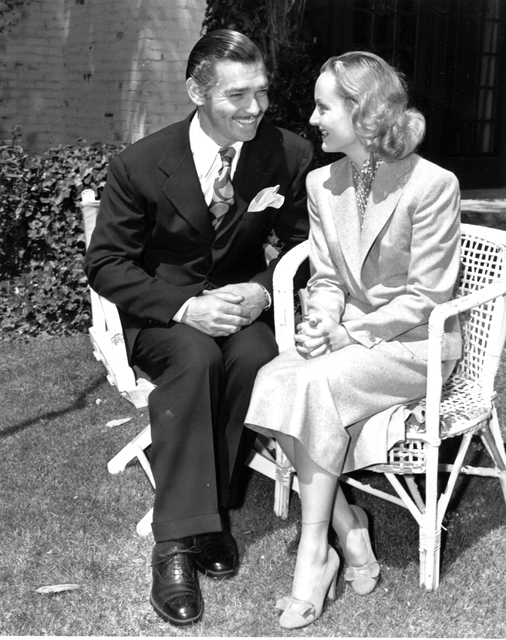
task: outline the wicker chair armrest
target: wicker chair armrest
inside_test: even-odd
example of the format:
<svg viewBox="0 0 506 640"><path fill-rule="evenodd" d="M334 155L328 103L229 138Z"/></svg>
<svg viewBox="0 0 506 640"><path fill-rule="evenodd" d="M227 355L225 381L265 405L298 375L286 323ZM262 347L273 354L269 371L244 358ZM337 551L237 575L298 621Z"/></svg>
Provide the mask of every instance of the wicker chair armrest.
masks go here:
<svg viewBox="0 0 506 640"><path fill-rule="evenodd" d="M485 286L478 290L466 295L438 305L432 311L429 321L429 331L431 328L435 331L440 330L444 325L446 319L490 301L502 295L506 295L506 281L498 281Z"/></svg>
<svg viewBox="0 0 506 640"><path fill-rule="evenodd" d="M309 241L307 240L292 248L288 253L284 255L276 266L273 277L273 287L284 291L290 289L293 291L293 279L299 267L309 254Z"/></svg>
<svg viewBox="0 0 506 640"><path fill-rule="evenodd" d="M441 363L442 359L442 349L445 321L450 317L470 310L506 294L506 281L498 281L485 286L479 290L458 298L436 306L431 313L429 320L428 362L426 406L426 441L433 446L439 446L440 441L439 430L439 414L443 383ZM505 326L502 331L506 330Z"/></svg>
<svg viewBox="0 0 506 640"><path fill-rule="evenodd" d="M280 353L294 345L293 338L295 331L293 279L299 267L309 254L309 242L307 240L291 249L286 255L281 258L274 271L273 278L274 308L275 330L276 337Z"/></svg>

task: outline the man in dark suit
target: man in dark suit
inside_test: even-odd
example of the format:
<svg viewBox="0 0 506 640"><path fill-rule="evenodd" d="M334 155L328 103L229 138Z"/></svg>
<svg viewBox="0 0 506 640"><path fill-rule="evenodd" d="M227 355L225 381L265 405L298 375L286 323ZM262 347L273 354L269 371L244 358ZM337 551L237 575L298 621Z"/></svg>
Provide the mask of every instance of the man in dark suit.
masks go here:
<svg viewBox="0 0 506 640"><path fill-rule="evenodd" d="M152 442L151 463L156 484L152 530L154 535L152 606L163 618L176 625L190 624L201 619L204 607L195 568L214 578L232 577L238 568L238 548L226 524L226 509L236 504L239 473L253 440L243 424L257 370L278 354L272 327L271 293L274 262L266 266L263 247L273 229L287 250L308 237L305 178L314 158L311 143L298 136L262 121L268 105L268 78L262 54L248 38L232 30L217 30L202 37L189 55L186 89L197 109L186 119L138 141L111 160L107 182L101 198L100 212L84 265L92 288L118 306L132 364L147 374L157 386L149 396Z"/></svg>

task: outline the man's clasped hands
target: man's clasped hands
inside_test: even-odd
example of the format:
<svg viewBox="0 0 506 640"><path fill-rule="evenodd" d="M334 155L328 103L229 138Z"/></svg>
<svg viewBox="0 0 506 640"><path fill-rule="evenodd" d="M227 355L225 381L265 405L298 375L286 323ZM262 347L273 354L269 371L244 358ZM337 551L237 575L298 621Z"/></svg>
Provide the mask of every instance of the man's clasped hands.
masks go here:
<svg viewBox="0 0 506 640"><path fill-rule="evenodd" d="M211 290L204 290L201 295L192 299L183 316L182 322L195 328L212 337L221 337L231 335L238 332L242 327L249 325L261 314L265 307L266 301L263 287L259 284L254 282L247 282L228 285Z"/></svg>

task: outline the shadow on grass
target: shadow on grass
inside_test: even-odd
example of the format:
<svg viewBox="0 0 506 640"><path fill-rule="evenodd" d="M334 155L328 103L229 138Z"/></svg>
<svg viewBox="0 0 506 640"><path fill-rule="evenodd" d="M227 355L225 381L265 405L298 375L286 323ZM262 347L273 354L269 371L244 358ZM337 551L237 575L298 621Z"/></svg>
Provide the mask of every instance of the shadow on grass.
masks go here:
<svg viewBox="0 0 506 640"><path fill-rule="evenodd" d="M474 547L496 530L504 527L505 517L505 499L498 478L460 475L450 500L443 522L443 528L441 534L441 581L451 573L453 566L457 563ZM413 563L418 569L420 560L419 556L420 532L418 525L407 509L374 497L346 484L344 490L350 503L357 503L369 513L373 541L379 561L389 566L405 570ZM490 459L480 440L474 440L468 452L464 463L475 466L490 466ZM391 489L390 484L383 475L363 471L354 474L357 479L385 491ZM449 462L447 455L459 445L459 438L443 447L442 460ZM440 474L439 491L444 491L449 474ZM424 495L425 475L421 474L416 479L423 497Z"/></svg>
<svg viewBox="0 0 506 640"><path fill-rule="evenodd" d="M144 427L147 417L130 406L107 383L101 365L95 362L84 337L0 351L0 367L8 380L6 427L2 432L3 466L1 519L0 576L4 584L2 629L5 635L235 637L289 636L279 626L274 605L278 597L290 593L295 557L289 548L297 537L300 518L300 500L293 491L286 521L274 515L274 482L245 467L242 504L230 512L231 526L240 550L241 569L231 581L215 581L200 577L206 609L203 621L193 628L179 629L159 621L149 604L151 538L138 538L134 526L152 504L151 486L137 462L114 478L107 473L106 461ZM506 554L505 509L499 483L492 478L461 478L444 523L448 530L443 541L441 588L432 594L418 587L418 526L407 510L346 486L350 501L364 507L370 518L375 550L382 567L382 579L376 591L365 599L354 595L339 576L337 602L326 605L323 618L309 628L309 636L321 637L504 637L504 599L506 576L499 568ZM42 584L79 583L79 590L45 597L34 590ZM390 486L385 478L365 471L357 477L385 489ZM108 420L130 412L132 421L117 429L107 427ZM506 408L497 406L502 420ZM470 455L482 455L478 446Z"/></svg>
<svg viewBox="0 0 506 640"><path fill-rule="evenodd" d="M504 525L504 498L498 478L478 477L462 475L458 479L444 519L441 540L441 580L451 571L452 565L470 549L490 533ZM412 564L419 568L420 534L418 525L407 509L375 497L348 485L341 485L349 502L363 507L369 515L372 539L380 562L404 571ZM235 517L239 538L247 529L249 535L245 536L252 544L275 531L287 534L286 551L289 556L296 553L300 528L300 500L298 495L292 490L288 518L284 521L273 514L274 494L274 483L247 468L243 482L244 500ZM382 474L365 471L353 473L355 478L378 489L391 492L391 485ZM481 442L477 440L471 446L466 457L466 464L477 466L486 466L490 464L490 460ZM449 461L461 438L446 442L442 448L442 461ZM255 524L250 532L248 522L242 522L241 510L246 505L246 513L254 508ZM342 552L337 536L331 531L328 541ZM422 473L416 478L423 497L425 477ZM444 491L449 474L441 474L439 489Z"/></svg>
<svg viewBox="0 0 506 640"><path fill-rule="evenodd" d="M77 398L73 403L62 409L51 411L41 414L17 424L0 429L0 441L12 435L17 434L30 427L38 424L42 421L50 421L83 409L87 406L86 399L93 391L95 391L103 385L103 377L98 377L93 384L90 384Z"/></svg>

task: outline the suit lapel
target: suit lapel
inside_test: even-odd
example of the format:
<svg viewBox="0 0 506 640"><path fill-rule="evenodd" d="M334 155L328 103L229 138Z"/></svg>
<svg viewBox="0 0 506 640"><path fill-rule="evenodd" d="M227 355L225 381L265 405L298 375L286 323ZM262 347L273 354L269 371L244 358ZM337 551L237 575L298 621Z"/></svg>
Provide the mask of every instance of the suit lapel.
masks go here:
<svg viewBox="0 0 506 640"><path fill-rule="evenodd" d="M412 162L409 158L396 163L390 164L385 162L379 167L369 196L360 244L360 266L362 266L369 252L371 247L388 220L392 215L401 196L405 182L403 178L412 166Z"/></svg>
<svg viewBox="0 0 506 640"><path fill-rule="evenodd" d="M167 140L167 149L158 166L161 171L167 175L167 179L163 187L164 194L183 218L203 235L214 235L209 212L204 198L194 162L189 142L189 124L193 113L186 120L172 130Z"/></svg>
<svg viewBox="0 0 506 640"><path fill-rule="evenodd" d="M347 264L355 279L359 280L360 272L360 255L357 249L360 245L360 218L356 201L350 162L348 161L332 165L331 170L329 204L335 228L336 236Z"/></svg>
<svg viewBox="0 0 506 640"><path fill-rule="evenodd" d="M211 219L202 191L196 170L189 142L189 125L192 115L172 130L167 141L167 149L158 166L168 177L163 189L164 193L180 214L195 228L204 235L214 235ZM267 137L260 126L256 137L250 142L246 142L243 146L233 181L236 201L233 212L221 224L216 234L216 238L220 237L245 213L250 202L258 192L267 185L268 177L266 167L272 153Z"/></svg>

